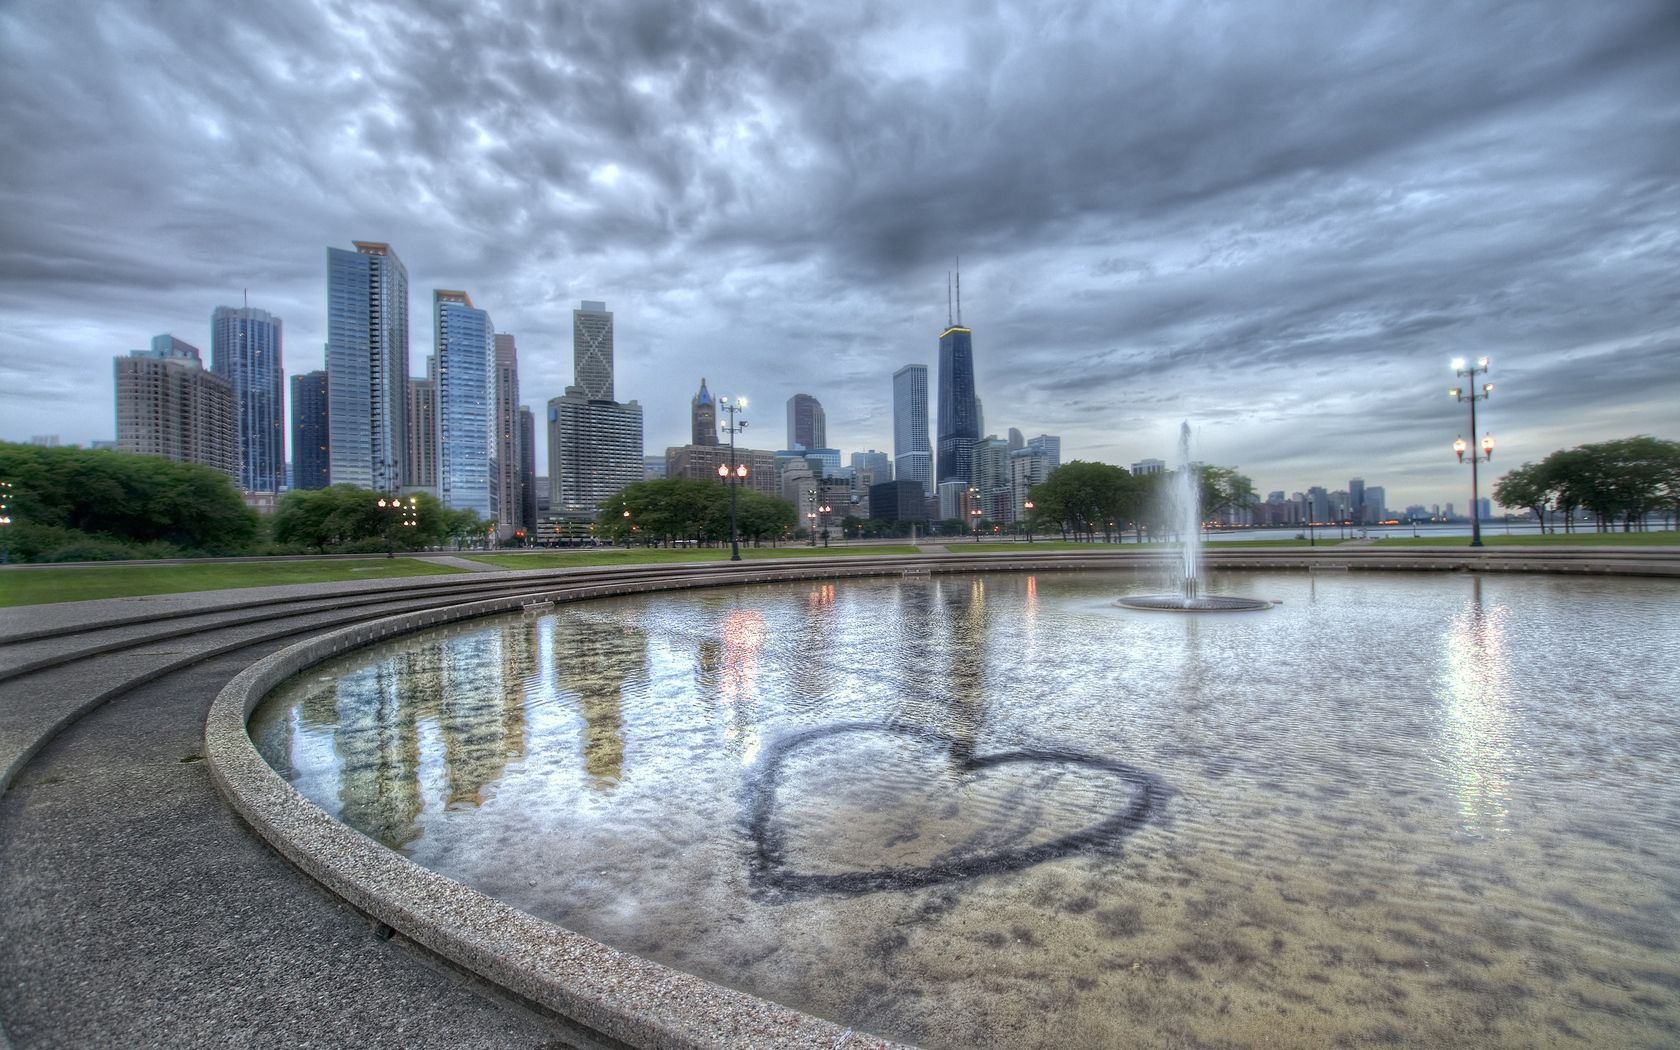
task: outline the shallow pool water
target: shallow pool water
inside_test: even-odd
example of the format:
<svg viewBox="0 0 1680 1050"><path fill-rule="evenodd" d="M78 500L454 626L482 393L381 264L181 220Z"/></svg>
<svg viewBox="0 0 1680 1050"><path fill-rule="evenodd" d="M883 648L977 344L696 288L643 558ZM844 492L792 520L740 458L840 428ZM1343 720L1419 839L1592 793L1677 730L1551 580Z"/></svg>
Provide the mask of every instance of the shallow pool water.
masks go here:
<svg viewBox="0 0 1680 1050"><path fill-rule="evenodd" d="M1349 1044L1656 1047L1680 1044L1680 590L1672 581L1521 576L1213 573L1210 591L1280 601L1267 612L1194 616L1116 609L1116 596L1158 590L1158 581L1118 572L888 578L668 593L582 603L435 630L351 654L282 686L256 713L250 730L268 761L319 806L419 863L607 943L844 1023L931 1047L1316 1047Z"/></svg>

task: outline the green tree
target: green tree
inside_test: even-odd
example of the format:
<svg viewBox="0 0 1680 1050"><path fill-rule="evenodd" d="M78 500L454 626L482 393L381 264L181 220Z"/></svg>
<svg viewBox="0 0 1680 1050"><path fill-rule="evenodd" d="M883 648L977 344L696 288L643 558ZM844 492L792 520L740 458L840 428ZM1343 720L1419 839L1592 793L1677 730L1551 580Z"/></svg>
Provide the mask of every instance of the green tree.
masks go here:
<svg viewBox="0 0 1680 1050"><path fill-rule="evenodd" d="M85 551L95 557L244 554L250 551L259 534L258 515L244 505L230 478L208 467L176 463L162 458L110 451L41 447L0 442L0 477L12 484L13 542L15 553L33 560L64 560Z"/></svg>
<svg viewBox="0 0 1680 1050"><path fill-rule="evenodd" d="M1054 524L1065 535L1093 535L1100 530L1107 536L1112 529L1138 520L1141 507L1139 499L1142 488L1131 474L1121 468L1097 462L1074 460L1058 468L1042 483L1032 488L1028 496L1035 503L1034 516L1037 522Z"/></svg>
<svg viewBox="0 0 1680 1050"><path fill-rule="evenodd" d="M1495 500L1505 507L1523 507L1532 511L1541 525L1541 531L1545 532L1547 507L1555 496L1554 486L1547 470L1543 464L1526 463L1508 472L1494 484L1493 493Z"/></svg>

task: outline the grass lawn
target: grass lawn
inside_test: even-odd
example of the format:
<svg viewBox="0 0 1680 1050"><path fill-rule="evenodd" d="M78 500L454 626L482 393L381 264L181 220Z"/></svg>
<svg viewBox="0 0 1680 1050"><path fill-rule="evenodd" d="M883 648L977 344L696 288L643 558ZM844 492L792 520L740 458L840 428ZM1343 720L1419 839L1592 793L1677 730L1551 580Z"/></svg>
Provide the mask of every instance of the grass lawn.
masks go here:
<svg viewBox="0 0 1680 1050"><path fill-rule="evenodd" d="M1680 546L1680 531L1620 532L1599 533L1588 531L1580 531L1568 534L1515 534L1508 536L1496 531L1497 526L1484 526L1482 536L1484 546ZM1377 540L1377 544L1385 546L1468 546L1469 536L1455 537L1396 537Z"/></svg>
<svg viewBox="0 0 1680 1050"><path fill-rule="evenodd" d="M717 548L603 548L568 551L538 551L515 553L464 555L471 560L506 569L535 569L624 564L683 563L729 560L729 547ZM794 545L772 548L752 548L743 545L741 549L743 560L820 556L855 556L916 554L916 549L910 546L880 545L823 548Z"/></svg>
<svg viewBox="0 0 1680 1050"><path fill-rule="evenodd" d="M410 558L371 558L351 560L293 561L152 565L132 563L69 568L44 568L0 573L0 607L82 600L277 585L446 574L467 571Z"/></svg>
<svg viewBox="0 0 1680 1050"><path fill-rule="evenodd" d="M1174 545L1166 542L1148 542L1141 544L1130 541L1120 544L1077 542L1054 540L1035 540L1030 544L1024 541L963 543L953 538L945 545L952 551L963 550L1025 552L1048 550L1097 551L1126 550L1166 550ZM1276 540L1230 541L1204 541L1203 550L1217 550L1242 547L1309 547L1309 540L1280 539ZM1321 539L1318 546L1327 545Z"/></svg>

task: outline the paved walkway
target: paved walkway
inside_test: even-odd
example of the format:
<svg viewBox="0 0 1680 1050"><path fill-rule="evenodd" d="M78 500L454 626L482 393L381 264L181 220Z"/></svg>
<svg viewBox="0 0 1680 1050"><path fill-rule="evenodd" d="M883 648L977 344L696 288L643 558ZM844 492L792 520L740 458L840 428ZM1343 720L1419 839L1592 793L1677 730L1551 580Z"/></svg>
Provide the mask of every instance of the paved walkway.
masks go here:
<svg viewBox="0 0 1680 1050"><path fill-rule="evenodd" d="M443 565L475 572L492 572L507 571L507 567L488 564L470 559L446 555L430 555L424 559L427 563Z"/></svg>

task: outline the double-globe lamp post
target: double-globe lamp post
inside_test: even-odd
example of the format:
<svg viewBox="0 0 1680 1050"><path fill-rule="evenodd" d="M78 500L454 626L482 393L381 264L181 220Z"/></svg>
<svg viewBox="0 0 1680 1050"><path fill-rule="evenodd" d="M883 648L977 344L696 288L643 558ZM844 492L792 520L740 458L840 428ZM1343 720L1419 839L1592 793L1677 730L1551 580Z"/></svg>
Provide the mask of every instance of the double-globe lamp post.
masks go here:
<svg viewBox="0 0 1680 1050"><path fill-rule="evenodd" d="M0 481L0 565L9 564L9 528L12 524L10 505L12 501L13 487L9 481Z"/></svg>
<svg viewBox="0 0 1680 1050"><path fill-rule="evenodd" d="M748 426L747 420L737 420L737 414L747 407L747 399L743 397L721 397L717 404L728 414L728 422L721 425L721 429L729 435L729 465L719 465L719 477L727 479L730 485L730 513L731 561L741 561L738 536L738 484L749 473L746 465L736 463L736 435Z"/></svg>
<svg viewBox="0 0 1680 1050"><path fill-rule="evenodd" d="M1024 519L1027 535L1028 543L1033 543L1032 528L1033 523L1032 514L1036 505L1032 500L1028 499L1024 501L1023 506L1025 512Z"/></svg>
<svg viewBox="0 0 1680 1050"><path fill-rule="evenodd" d="M1475 387L1477 375L1487 375L1490 359L1484 356L1471 365L1461 358L1452 360L1455 376L1468 380L1465 386L1450 388L1449 393L1459 402L1469 402L1470 429L1473 440L1477 428L1476 417L1476 403L1489 397L1493 388L1492 383L1482 383L1478 391ZM1464 462L1466 451L1470 451L1470 463L1472 467L1472 498L1470 509L1472 536L1470 547L1483 547L1480 528L1479 487L1478 465L1481 459L1491 460L1495 444L1490 432L1481 438L1479 453L1466 442L1461 433L1452 445L1460 463Z"/></svg>

